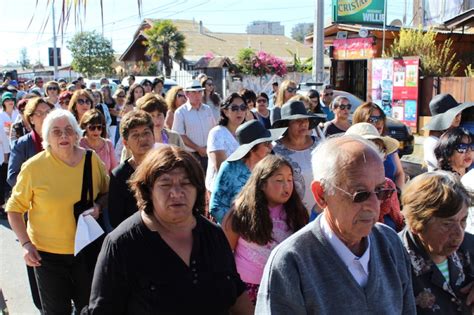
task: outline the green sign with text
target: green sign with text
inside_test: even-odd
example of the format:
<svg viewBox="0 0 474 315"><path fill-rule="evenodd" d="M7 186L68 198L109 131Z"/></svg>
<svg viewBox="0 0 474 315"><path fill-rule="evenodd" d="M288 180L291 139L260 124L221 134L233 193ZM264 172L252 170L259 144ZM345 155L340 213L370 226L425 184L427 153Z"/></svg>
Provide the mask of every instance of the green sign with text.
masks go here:
<svg viewBox="0 0 474 315"><path fill-rule="evenodd" d="M383 24L384 18L384 0L333 0L333 14L334 22L341 23L371 24Z"/></svg>

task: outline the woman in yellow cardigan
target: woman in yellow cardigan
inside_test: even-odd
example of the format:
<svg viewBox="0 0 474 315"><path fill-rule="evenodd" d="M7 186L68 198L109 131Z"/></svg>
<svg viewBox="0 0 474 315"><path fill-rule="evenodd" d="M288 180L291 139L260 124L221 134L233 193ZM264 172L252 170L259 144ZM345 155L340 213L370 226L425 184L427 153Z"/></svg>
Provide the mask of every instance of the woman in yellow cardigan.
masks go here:
<svg viewBox="0 0 474 315"><path fill-rule="evenodd" d="M88 301L92 277L92 270L88 269L80 256L74 256L74 242L76 230L76 220L74 214L74 204L81 199L82 183L86 151L78 145L82 132L73 116L69 111L58 109L48 114L42 126L43 144L45 150L25 162L19 175L6 208L10 225L17 236L24 252L24 258L27 265L34 267L44 314L71 314L71 300L73 300L76 310L80 310ZM103 206L108 187L108 177L104 166L96 154L92 153L91 159L94 203L92 217L97 218ZM29 220L26 227L23 216L27 211Z"/></svg>

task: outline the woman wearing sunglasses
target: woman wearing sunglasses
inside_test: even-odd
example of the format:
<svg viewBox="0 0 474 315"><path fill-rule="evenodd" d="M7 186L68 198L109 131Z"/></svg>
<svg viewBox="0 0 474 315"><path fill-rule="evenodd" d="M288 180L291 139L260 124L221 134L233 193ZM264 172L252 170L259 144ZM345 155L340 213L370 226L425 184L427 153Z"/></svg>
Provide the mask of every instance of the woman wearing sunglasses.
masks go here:
<svg viewBox="0 0 474 315"><path fill-rule="evenodd" d="M278 90L277 95L274 106L270 113L270 120L272 124L281 118L281 107L291 98L296 95L297 90L297 86L295 81L289 80L284 80L281 84Z"/></svg>
<svg viewBox="0 0 474 315"><path fill-rule="evenodd" d="M209 105L212 110L214 117L216 121L219 121L221 114L220 115L221 110L220 109L221 99L218 93L215 92L215 86L213 82L213 78L211 77L206 77L205 79L201 80L201 85L204 89L202 99L202 103Z"/></svg>
<svg viewBox="0 0 474 315"><path fill-rule="evenodd" d="M68 110L73 114L79 124L80 120L81 122L82 117L86 111L90 110L94 102L92 95L88 91L84 89L80 89L75 91L72 96L68 106Z"/></svg>
<svg viewBox="0 0 474 315"><path fill-rule="evenodd" d="M323 131L324 136L330 136L336 134L343 133L348 130L351 125L349 118L350 112L352 106L347 98L343 96L338 96L333 100L331 104L331 108L334 113L335 117L334 119L330 121L325 123Z"/></svg>
<svg viewBox="0 0 474 315"><path fill-rule="evenodd" d="M165 98L168 108L168 110L166 114L165 123L165 127L169 129L172 129L172 127L174 119L174 113L177 108L186 103L187 99L182 87L180 86L173 86L166 94L166 98Z"/></svg>
<svg viewBox="0 0 474 315"><path fill-rule="evenodd" d="M58 82L54 81L49 81L45 84L45 88L46 100L47 102L53 104L55 108L60 108L59 99L60 90Z"/></svg>
<svg viewBox="0 0 474 315"><path fill-rule="evenodd" d="M456 173L461 177L465 175L468 169L472 165L474 155L473 154L474 146L472 142L472 137L468 131L462 128L458 127L449 130L442 134L434 150L438 165L441 170L450 171Z"/></svg>
<svg viewBox="0 0 474 315"><path fill-rule="evenodd" d="M370 123L376 127L380 135L382 136L386 135L386 116L382 109L376 104L372 102L367 102L360 105L353 113L352 122L354 124L362 122L366 122ZM405 175L397 150L393 154L388 154L384 162L385 176L393 181L399 189L402 189L405 183Z"/></svg>
<svg viewBox="0 0 474 315"><path fill-rule="evenodd" d="M118 164L116 160L112 143L109 139L106 139L106 125L104 116L98 109L92 109L84 113L80 122L80 126L84 131L84 135L80 140L80 146L86 149L90 149L94 150L104 163L109 174Z"/></svg>
<svg viewBox="0 0 474 315"><path fill-rule="evenodd" d="M243 99L238 93L233 93L222 103L220 111L220 119L217 126L213 127L209 133L207 143L207 153L209 158L205 181L206 187L209 192L212 192L215 177L223 161L224 161L238 148L239 144L236 138L235 134L237 127L243 123L248 108Z"/></svg>

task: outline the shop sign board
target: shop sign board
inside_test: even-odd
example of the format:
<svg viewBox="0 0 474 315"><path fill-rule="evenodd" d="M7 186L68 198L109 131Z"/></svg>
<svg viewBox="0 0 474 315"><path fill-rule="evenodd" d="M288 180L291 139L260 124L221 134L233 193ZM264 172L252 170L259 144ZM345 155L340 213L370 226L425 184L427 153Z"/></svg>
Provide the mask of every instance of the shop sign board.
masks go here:
<svg viewBox="0 0 474 315"><path fill-rule="evenodd" d="M335 23L343 23L366 24L373 24L382 25L384 21L384 0L333 0L333 18Z"/></svg>

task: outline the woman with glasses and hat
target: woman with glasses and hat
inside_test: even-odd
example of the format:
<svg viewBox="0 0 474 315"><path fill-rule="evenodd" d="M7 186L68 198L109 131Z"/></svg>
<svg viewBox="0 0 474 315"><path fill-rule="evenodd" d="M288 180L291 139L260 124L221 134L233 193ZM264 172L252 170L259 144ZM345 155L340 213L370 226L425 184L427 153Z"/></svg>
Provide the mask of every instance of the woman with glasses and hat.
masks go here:
<svg viewBox="0 0 474 315"><path fill-rule="evenodd" d="M403 213L406 219L407 226L399 235L410 259L412 272L413 291L416 303L417 314L473 314L474 300L474 236L465 232L468 207L472 206L474 201L473 192L464 187L458 176L450 172L440 171L434 171L419 175L409 182L404 189L402 195Z"/></svg>
<svg viewBox="0 0 474 315"><path fill-rule="evenodd" d="M402 230L404 226L404 219L400 211L400 205L395 183L387 177L385 179L385 184L383 188L389 190L393 191L393 193L385 199L381 201L378 221L387 225L398 232ZM387 155L397 151L399 144L398 140L392 138L387 136L381 136L373 125L369 123L358 123L351 126L345 133L347 135L355 135L360 136L372 142L376 146L380 153L382 159L385 160Z"/></svg>
<svg viewBox="0 0 474 315"><path fill-rule="evenodd" d="M277 120L281 119L281 108L285 103L289 101L289 99L296 95L297 89L297 85L295 81L289 80L284 80L281 84L278 90L274 106L271 110L270 115L270 120L272 124Z"/></svg>
<svg viewBox="0 0 474 315"><path fill-rule="evenodd" d="M215 177L222 163L238 148L239 144L235 136L236 130L243 122L248 108L244 101L238 93L232 93L223 103L220 110L220 114L221 116L218 125L212 128L209 133L207 142L208 164L205 181L206 187L209 192L212 192Z"/></svg>
<svg viewBox="0 0 474 315"><path fill-rule="evenodd" d="M343 96L338 96L331 102L331 110L333 111L335 118L330 121L325 123L323 131L324 136L330 136L336 134L343 133L347 131L351 125L349 118L351 106L349 99Z"/></svg>
<svg viewBox="0 0 474 315"><path fill-rule="evenodd" d="M438 165L440 170L450 171L461 177L466 174L473 161L474 155L473 153L474 149L473 139L470 133L464 129L459 127L455 128L449 129L444 133L441 136L434 150Z"/></svg>
<svg viewBox="0 0 474 315"><path fill-rule="evenodd" d="M252 120L244 123L237 128L236 135L240 145L222 164L215 179L210 200L210 214L217 223L221 224L225 214L229 211L234 198L240 191L247 181L255 165L266 156L272 152L272 142L280 137L287 128L281 128L269 130L265 129L261 123L256 120Z"/></svg>
<svg viewBox="0 0 474 315"><path fill-rule="evenodd" d="M108 173L110 174L113 169L118 165L115 155L113 144L110 140L106 138L106 124L104 116L98 109L92 109L84 113L80 122L80 127L84 132L84 136L81 138L79 143L82 148L94 150L103 162Z"/></svg>
<svg viewBox="0 0 474 315"><path fill-rule="evenodd" d="M81 122L82 117L86 111L90 110L94 102L94 98L92 96L88 91L84 89L80 89L75 91L72 96L68 106L68 110L73 114L79 124L80 120Z"/></svg>
<svg viewBox="0 0 474 315"><path fill-rule="evenodd" d="M432 116L430 121L422 128L429 131L429 136L423 141L424 156L424 160L427 167L428 171L433 171L439 167L434 151L441 136L446 130L458 127L461 125L462 112L466 109L474 106L474 103L468 103L460 104L449 94L438 94L432 98L429 105Z"/></svg>
<svg viewBox="0 0 474 315"><path fill-rule="evenodd" d="M308 212L312 211L315 204L311 191L311 183L313 179L311 165L311 153L318 143L318 139L310 134L310 130L316 127L319 123L324 121L326 116L322 114L308 114L306 109L303 103L299 101L288 101L281 109L281 118L272 124L273 128L287 127L288 128L282 138L277 140L274 149L275 154L285 157L291 164L294 170L294 175L295 187L302 200L304 205Z"/></svg>
<svg viewBox="0 0 474 315"><path fill-rule="evenodd" d="M381 136L385 135L387 130L386 127L386 116L382 109L376 104L372 102L367 102L360 105L353 114L352 121L353 124L364 122L371 123L378 131ZM399 189L403 188L405 181L405 175L401 161L398 155L398 151L394 152L395 153L388 154L384 162L385 176L393 181Z"/></svg>

